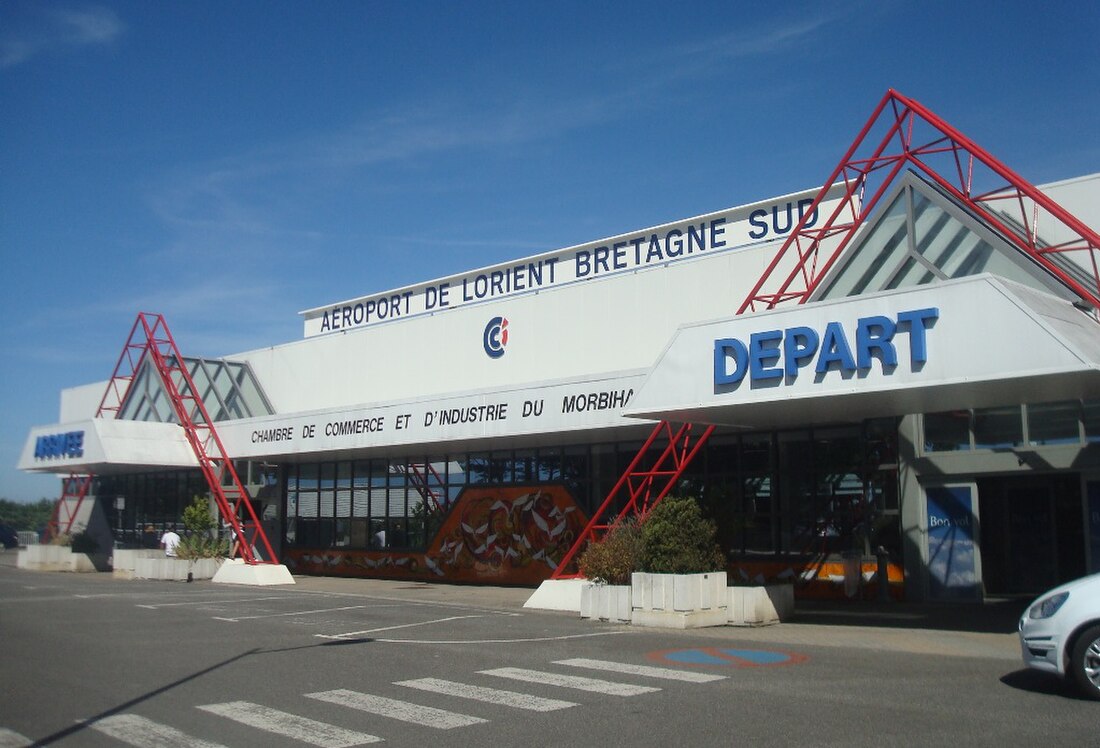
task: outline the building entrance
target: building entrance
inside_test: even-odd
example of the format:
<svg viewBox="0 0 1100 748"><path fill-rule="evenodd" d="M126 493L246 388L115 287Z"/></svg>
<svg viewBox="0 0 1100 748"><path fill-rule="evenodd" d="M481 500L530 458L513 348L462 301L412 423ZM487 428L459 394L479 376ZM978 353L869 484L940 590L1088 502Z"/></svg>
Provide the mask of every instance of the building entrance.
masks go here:
<svg viewBox="0 0 1100 748"><path fill-rule="evenodd" d="M1007 476L978 479L981 554L984 595L1030 595L1040 593L1060 583L1083 575L1085 571L1082 496L1079 474L1073 473L1049 475Z"/></svg>

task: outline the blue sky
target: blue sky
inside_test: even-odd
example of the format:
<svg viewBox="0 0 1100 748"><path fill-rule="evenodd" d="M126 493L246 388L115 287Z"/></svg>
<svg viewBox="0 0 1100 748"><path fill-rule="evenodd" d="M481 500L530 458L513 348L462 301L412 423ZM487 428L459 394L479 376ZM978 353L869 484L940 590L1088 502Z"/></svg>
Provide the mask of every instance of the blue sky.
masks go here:
<svg viewBox="0 0 1100 748"><path fill-rule="evenodd" d="M1035 184L1100 171L1100 6L1093 3L832 2L826 3L648 2L245 2L0 2L0 239L5 279L0 311L0 497L23 501L59 495L57 478L25 475L14 469L30 426L56 422L60 389L109 378L138 311L162 313L185 354L219 356L301 338L304 309L820 185L887 89L891 87L923 103Z"/></svg>

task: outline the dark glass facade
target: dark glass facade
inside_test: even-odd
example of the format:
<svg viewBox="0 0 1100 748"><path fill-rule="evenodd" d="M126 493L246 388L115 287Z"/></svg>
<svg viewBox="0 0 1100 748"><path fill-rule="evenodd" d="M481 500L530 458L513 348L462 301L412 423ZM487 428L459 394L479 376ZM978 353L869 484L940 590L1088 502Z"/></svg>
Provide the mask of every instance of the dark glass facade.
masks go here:
<svg viewBox="0 0 1100 748"><path fill-rule="evenodd" d="M685 472L678 490L700 497L707 513L717 521L723 547L732 559L790 558L854 551L865 553L883 544L892 553L899 553L896 421L887 419L856 426L741 435L715 434ZM289 548L425 550L448 508L465 486L565 484L586 513L594 512L637 453L641 443L622 442L561 447L489 451L370 460L344 460L289 465L284 468L285 542Z"/></svg>

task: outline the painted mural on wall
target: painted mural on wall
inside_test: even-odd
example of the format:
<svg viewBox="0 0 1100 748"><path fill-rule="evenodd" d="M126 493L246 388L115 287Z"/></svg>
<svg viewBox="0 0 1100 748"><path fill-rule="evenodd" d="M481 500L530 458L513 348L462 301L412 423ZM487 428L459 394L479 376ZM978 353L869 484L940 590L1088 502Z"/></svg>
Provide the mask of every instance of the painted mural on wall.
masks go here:
<svg viewBox="0 0 1100 748"><path fill-rule="evenodd" d="M589 520L565 487L558 485L531 486L469 487L461 493L425 552L346 550L288 550L283 560L292 571L309 574L380 577L500 584L535 585L549 577Z"/></svg>

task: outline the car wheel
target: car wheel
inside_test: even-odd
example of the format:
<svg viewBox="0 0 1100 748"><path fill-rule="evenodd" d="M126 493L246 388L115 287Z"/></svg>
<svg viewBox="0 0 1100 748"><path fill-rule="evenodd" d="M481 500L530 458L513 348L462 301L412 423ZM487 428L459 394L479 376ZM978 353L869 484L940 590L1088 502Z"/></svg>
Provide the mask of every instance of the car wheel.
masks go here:
<svg viewBox="0 0 1100 748"><path fill-rule="evenodd" d="M1100 625L1095 625L1085 630L1076 641L1071 656L1071 668L1075 678L1086 696L1095 700L1100 700Z"/></svg>

